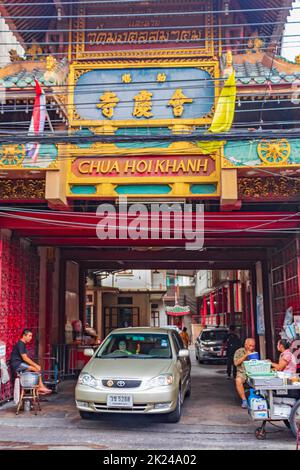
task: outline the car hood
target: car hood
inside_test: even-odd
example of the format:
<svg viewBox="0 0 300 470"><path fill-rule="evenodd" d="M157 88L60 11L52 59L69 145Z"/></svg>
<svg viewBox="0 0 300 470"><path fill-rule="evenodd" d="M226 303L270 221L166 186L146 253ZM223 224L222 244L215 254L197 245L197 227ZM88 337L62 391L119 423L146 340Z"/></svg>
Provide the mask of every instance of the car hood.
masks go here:
<svg viewBox="0 0 300 470"><path fill-rule="evenodd" d="M138 359L108 359L94 358L84 367L83 371L92 375L97 379L106 378L116 378L139 379L151 378L170 371L173 361L172 359L148 359L144 360Z"/></svg>

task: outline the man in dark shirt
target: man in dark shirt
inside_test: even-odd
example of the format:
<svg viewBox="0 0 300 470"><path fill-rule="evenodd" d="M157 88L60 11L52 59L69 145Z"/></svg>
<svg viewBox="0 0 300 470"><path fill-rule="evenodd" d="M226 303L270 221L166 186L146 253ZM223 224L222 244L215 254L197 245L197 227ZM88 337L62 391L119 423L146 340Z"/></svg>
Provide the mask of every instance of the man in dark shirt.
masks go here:
<svg viewBox="0 0 300 470"><path fill-rule="evenodd" d="M50 389L49 389L43 384L40 372L41 372L41 367L36 363L30 359L27 353L26 344L30 343L33 335L31 330L25 329L22 333L21 339L17 342L13 348L10 359L10 363L12 368L15 372L19 373L29 371L39 373L39 393L44 394L52 393Z"/></svg>
<svg viewBox="0 0 300 470"><path fill-rule="evenodd" d="M241 343L240 339L236 333L235 330L235 325L230 325L229 330L229 332L224 339L223 346L226 347L227 351L227 378L230 380L232 368L233 370L233 377L235 380L237 372L233 360L234 355L237 349L241 348Z"/></svg>

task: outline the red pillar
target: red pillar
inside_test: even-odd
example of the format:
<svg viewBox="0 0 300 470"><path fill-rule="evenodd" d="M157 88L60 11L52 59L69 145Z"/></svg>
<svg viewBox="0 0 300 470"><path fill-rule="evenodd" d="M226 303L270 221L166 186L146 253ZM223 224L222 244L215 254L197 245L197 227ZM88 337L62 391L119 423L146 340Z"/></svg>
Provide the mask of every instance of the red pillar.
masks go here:
<svg viewBox="0 0 300 470"><path fill-rule="evenodd" d="M55 255L55 248L47 248L46 271L46 279L45 308L45 355L51 355L51 336L52 326L53 304L53 278Z"/></svg>

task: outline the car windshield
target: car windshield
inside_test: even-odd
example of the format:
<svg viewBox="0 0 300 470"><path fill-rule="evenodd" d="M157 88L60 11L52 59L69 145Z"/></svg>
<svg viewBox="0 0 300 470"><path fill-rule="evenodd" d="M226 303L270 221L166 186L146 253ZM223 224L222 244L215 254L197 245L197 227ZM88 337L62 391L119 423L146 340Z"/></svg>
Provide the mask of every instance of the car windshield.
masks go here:
<svg viewBox="0 0 300 470"><path fill-rule="evenodd" d="M224 340L226 335L227 335L227 331L221 330L222 331L215 330L211 330L213 331L203 331L200 337L201 341L222 341Z"/></svg>
<svg viewBox="0 0 300 470"><path fill-rule="evenodd" d="M96 357L105 359L108 358L118 358L141 359L169 359L172 357L172 353L169 338L167 334L141 334L137 333L127 334L121 334L111 334L97 352Z"/></svg>

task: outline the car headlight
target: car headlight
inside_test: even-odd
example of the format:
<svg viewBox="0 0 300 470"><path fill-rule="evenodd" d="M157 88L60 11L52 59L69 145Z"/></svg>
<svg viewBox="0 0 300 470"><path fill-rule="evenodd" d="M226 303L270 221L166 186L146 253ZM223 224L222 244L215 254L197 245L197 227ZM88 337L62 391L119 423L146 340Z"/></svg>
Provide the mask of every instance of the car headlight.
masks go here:
<svg viewBox="0 0 300 470"><path fill-rule="evenodd" d="M78 384L79 384L95 388L97 388L99 384L98 383L97 379L96 379L91 375L87 373L83 373L82 375L81 373L78 379Z"/></svg>
<svg viewBox="0 0 300 470"><path fill-rule="evenodd" d="M173 375L169 374L163 374L165 375L160 375L152 379L148 382L148 386L152 388L163 386L167 386L172 385L174 380Z"/></svg>

